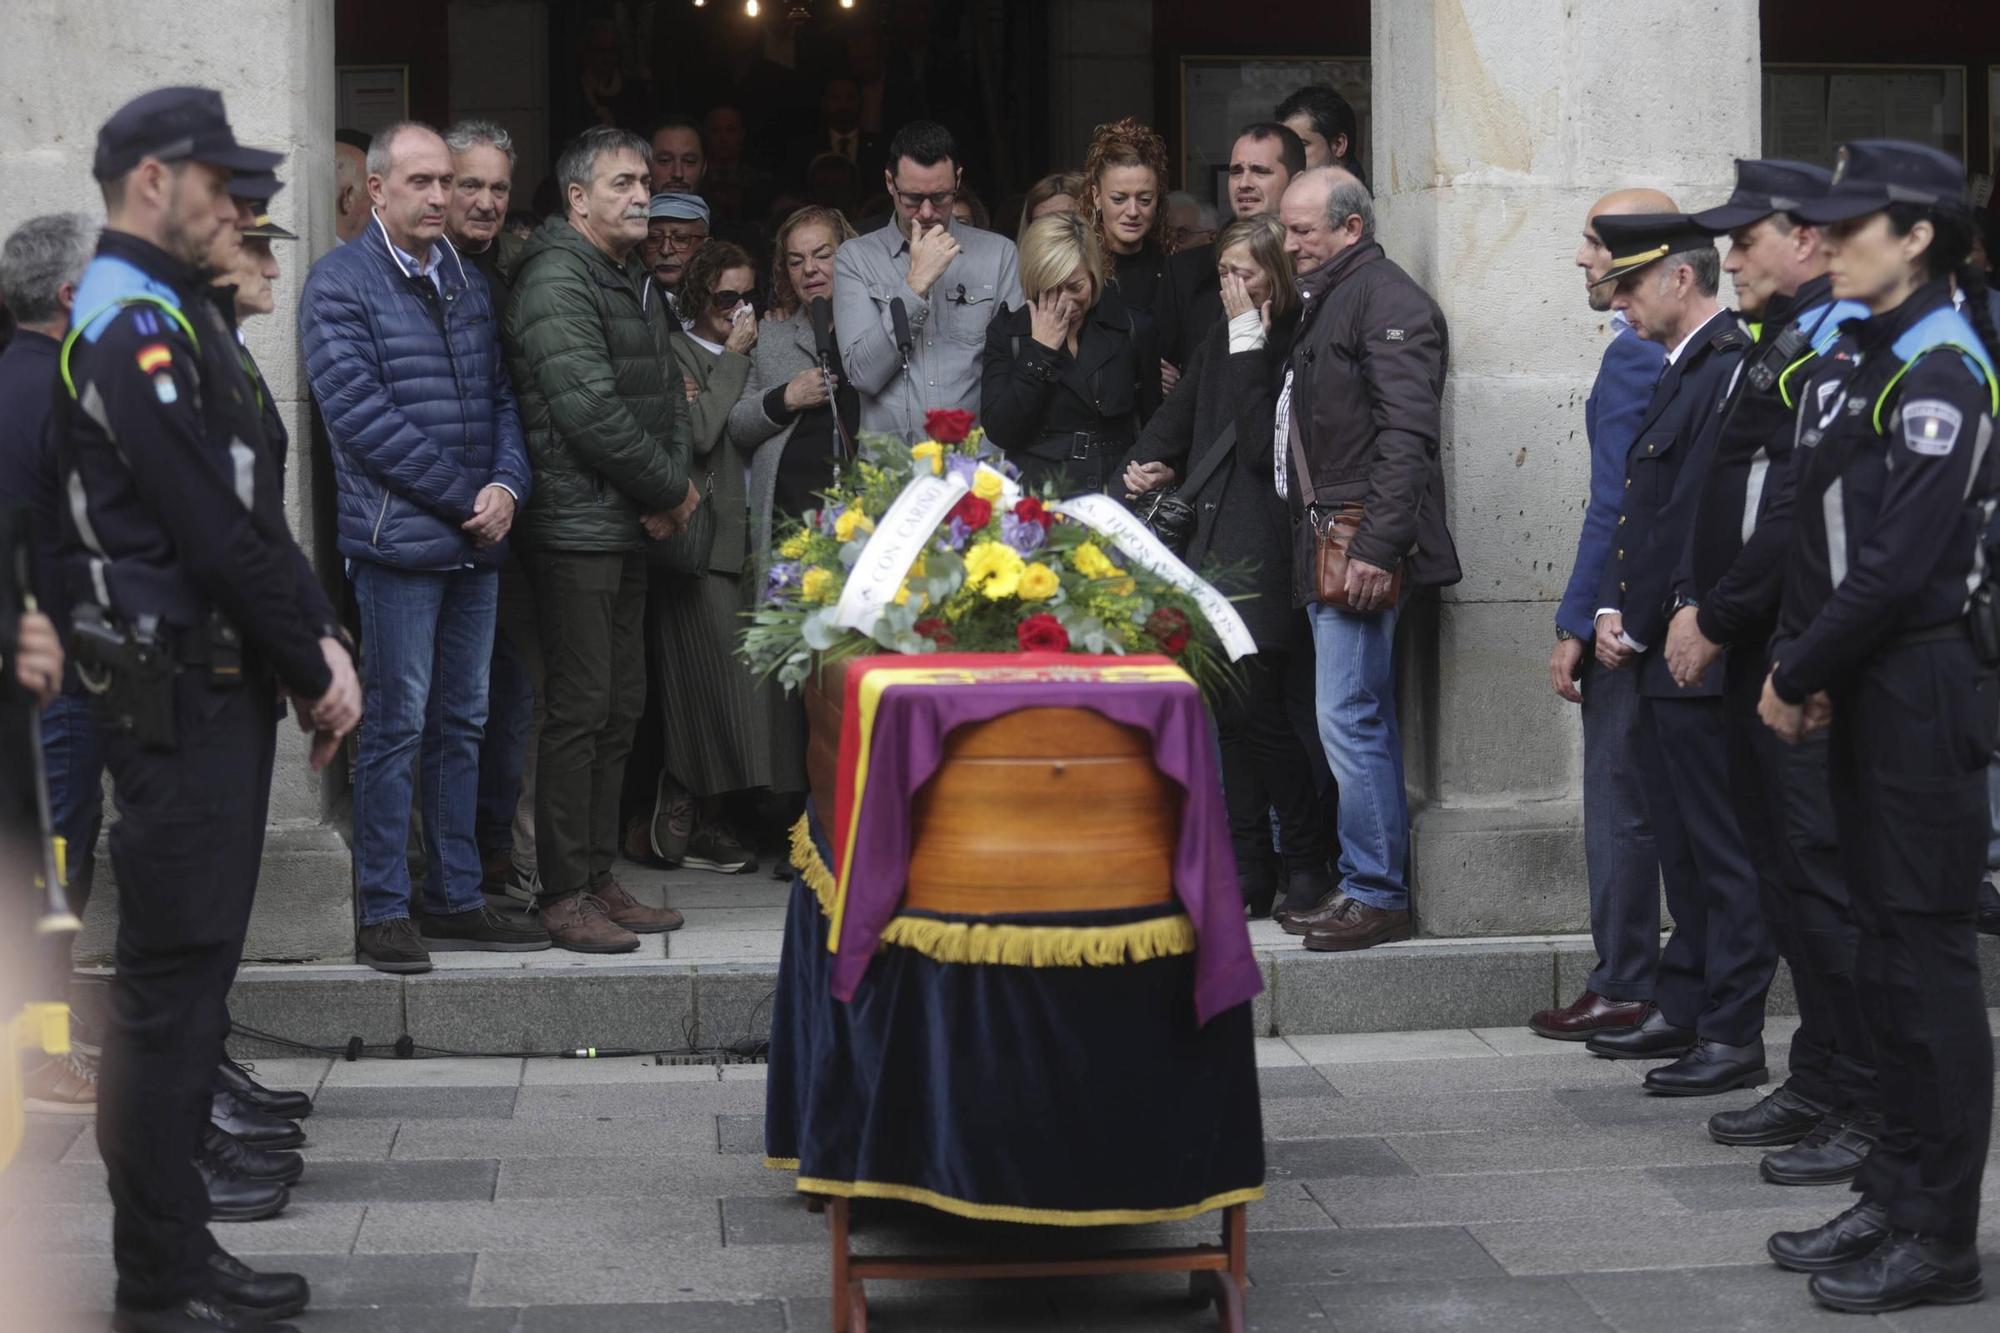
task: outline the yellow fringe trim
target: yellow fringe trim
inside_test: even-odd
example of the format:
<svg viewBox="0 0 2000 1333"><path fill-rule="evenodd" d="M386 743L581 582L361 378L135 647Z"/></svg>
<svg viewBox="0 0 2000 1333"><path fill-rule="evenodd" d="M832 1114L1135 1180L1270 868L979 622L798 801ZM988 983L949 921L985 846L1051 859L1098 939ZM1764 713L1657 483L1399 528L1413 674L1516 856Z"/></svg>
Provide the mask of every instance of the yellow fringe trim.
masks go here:
<svg viewBox="0 0 2000 1333"><path fill-rule="evenodd" d="M761 1160L764 1167L771 1169L785 1171L798 1171L800 1164L800 1158L781 1158L766 1156Z"/></svg>
<svg viewBox="0 0 2000 1333"><path fill-rule="evenodd" d="M824 915L830 915L836 889L836 883L830 871L819 855L811 835L808 816L801 815L791 830L791 862L813 892Z"/></svg>
<svg viewBox="0 0 2000 1333"><path fill-rule="evenodd" d="M973 1220L1074 1227L1139 1224L1178 1221L1237 1204L1260 1200L1266 1195L1262 1185L1226 1192L1183 1207L1145 1210L1108 1209L1088 1210L1055 1210L969 1202L917 1187L870 1181L847 1182L801 1177L796 1183L799 1192L850 1198L890 1199L914 1203Z"/></svg>
<svg viewBox="0 0 2000 1333"><path fill-rule="evenodd" d="M1195 952L1193 923L1184 915L1177 915L1103 927L1048 927L942 921L924 917L900 916L892 920L881 935L884 942L911 949L941 963L990 964L1035 967L1115 966Z"/></svg>

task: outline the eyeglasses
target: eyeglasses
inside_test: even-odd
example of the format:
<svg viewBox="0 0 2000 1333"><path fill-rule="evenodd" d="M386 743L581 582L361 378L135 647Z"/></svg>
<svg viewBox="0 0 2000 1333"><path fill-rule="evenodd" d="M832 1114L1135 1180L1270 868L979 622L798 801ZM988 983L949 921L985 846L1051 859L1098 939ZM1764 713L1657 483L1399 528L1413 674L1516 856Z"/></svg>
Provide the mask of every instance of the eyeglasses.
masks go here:
<svg viewBox="0 0 2000 1333"><path fill-rule="evenodd" d="M739 303L754 299L754 292L717 289L712 294L712 303L715 308L728 311Z"/></svg>
<svg viewBox="0 0 2000 1333"><path fill-rule="evenodd" d="M947 211L960 192L954 189L925 194L895 191L896 198L903 208L912 212L918 211L927 201L935 211Z"/></svg>
<svg viewBox="0 0 2000 1333"><path fill-rule="evenodd" d="M663 249L670 248L678 252L690 252L697 248L709 238L706 233L679 232L666 232L658 235L650 234L644 244L648 248L657 251Z"/></svg>

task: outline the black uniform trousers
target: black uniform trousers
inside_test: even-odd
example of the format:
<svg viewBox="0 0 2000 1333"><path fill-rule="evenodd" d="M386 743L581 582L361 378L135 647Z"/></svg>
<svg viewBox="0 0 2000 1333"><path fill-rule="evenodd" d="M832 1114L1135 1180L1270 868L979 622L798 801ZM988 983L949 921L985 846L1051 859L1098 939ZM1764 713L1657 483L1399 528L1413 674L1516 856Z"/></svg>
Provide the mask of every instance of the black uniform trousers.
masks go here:
<svg viewBox="0 0 2000 1333"><path fill-rule="evenodd" d="M1995 743L1999 694L1993 673L1978 668L1969 640L1961 637L1885 647L1832 693L1831 764L1833 798L1859 936L1856 981L1872 1029L1884 1120L1881 1140L1862 1167L1854 1189L1887 1208L1889 1224L1965 1244L1974 1241L1991 1126L1994 1061L1978 962L1974 916L1989 834L1985 774Z"/></svg>
<svg viewBox="0 0 2000 1333"><path fill-rule="evenodd" d="M1757 877L1747 852L1731 794L1728 721L1721 697L1646 698L1642 701L1642 747L1647 805L1665 878L1667 904L1675 928L1660 957L1656 998L1661 1013L1672 1024L1695 1031L1699 1038L1733 1046L1755 1042L1762 1033L1765 996L1775 968L1776 952L1764 923Z"/></svg>
<svg viewBox="0 0 2000 1333"><path fill-rule="evenodd" d="M1879 1108L1871 1040L1854 981L1857 934L1843 866L1830 788L1828 736L1821 732L1794 746L1783 743L1756 712L1770 661L1762 643L1732 649L1728 657L1725 701L1730 726L1731 774L1741 826L1761 885L1764 918L1773 942L1792 974L1800 1024L1790 1046L1788 1085L1799 1095L1848 1114L1870 1114Z"/></svg>
<svg viewBox="0 0 2000 1333"><path fill-rule="evenodd" d="M1247 902L1274 884L1271 815L1276 812L1279 849L1289 878L1308 883L1324 876L1328 860L1327 804L1319 794L1310 755L1322 746L1306 747L1294 726L1287 699L1294 665L1301 655L1309 666L1314 652L1307 620L1297 615L1289 641L1281 648L1262 650L1239 663L1239 681L1219 692L1214 708L1225 802L1243 892Z"/></svg>
<svg viewBox="0 0 2000 1333"><path fill-rule="evenodd" d="M178 746L171 751L145 749L124 731L107 734L107 765L115 781L120 817L109 838L118 891L120 916L100 1083L97 1133L115 1209L113 1236L119 1305L136 1309L167 1307L207 1290L207 1257L217 1247L209 1234L207 1192L194 1164L229 1021L225 1002L241 957L262 852L276 740L277 709L274 678L246 662L242 684L214 688L205 669L188 669L174 682Z"/></svg>

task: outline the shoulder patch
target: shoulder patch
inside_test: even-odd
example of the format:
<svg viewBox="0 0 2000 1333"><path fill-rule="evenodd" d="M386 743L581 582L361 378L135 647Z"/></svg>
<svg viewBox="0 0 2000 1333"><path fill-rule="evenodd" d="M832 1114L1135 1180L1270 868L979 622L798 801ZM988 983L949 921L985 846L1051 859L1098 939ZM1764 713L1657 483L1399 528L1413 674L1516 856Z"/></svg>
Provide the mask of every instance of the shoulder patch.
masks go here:
<svg viewBox="0 0 2000 1333"><path fill-rule="evenodd" d="M1406 332L1403 328L1390 328L1385 331L1385 340L1391 342L1399 342L1405 340Z"/></svg>
<svg viewBox="0 0 2000 1333"><path fill-rule="evenodd" d="M1905 403L1900 411L1904 442L1911 451L1924 456L1942 457L1950 454L1963 424L1963 414L1959 408L1943 400L1926 398Z"/></svg>
<svg viewBox="0 0 2000 1333"><path fill-rule="evenodd" d="M1719 333L1710 340L1711 347L1719 351L1742 345L1744 341L1741 331L1736 329L1728 329Z"/></svg>
<svg viewBox="0 0 2000 1333"><path fill-rule="evenodd" d="M140 347L135 354L135 360L141 372L150 375L171 365L172 357L170 349L163 343L155 342Z"/></svg>
<svg viewBox="0 0 2000 1333"><path fill-rule="evenodd" d="M161 404L174 404L178 398L177 388L171 376L164 371L153 376L152 381L156 397Z"/></svg>

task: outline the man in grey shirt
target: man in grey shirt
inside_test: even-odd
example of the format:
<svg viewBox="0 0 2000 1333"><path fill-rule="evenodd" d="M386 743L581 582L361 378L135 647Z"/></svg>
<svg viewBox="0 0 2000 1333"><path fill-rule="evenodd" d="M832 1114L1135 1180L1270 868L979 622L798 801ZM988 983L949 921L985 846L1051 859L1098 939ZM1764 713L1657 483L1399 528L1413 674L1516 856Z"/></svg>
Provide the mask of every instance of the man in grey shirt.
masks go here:
<svg viewBox="0 0 2000 1333"><path fill-rule="evenodd" d="M860 429L913 441L921 437L927 410L952 407L979 414L980 362L987 326L1002 306L1021 302L1016 246L1003 237L965 225L953 226L952 206L960 185L959 151L948 129L933 122L916 121L904 126L891 141L885 179L894 206L894 224L843 244L835 256L834 325L845 373L860 395ZM907 376L893 308L900 301L907 324Z"/></svg>

